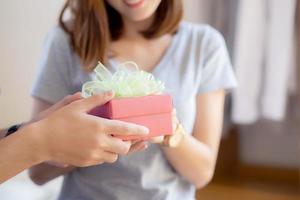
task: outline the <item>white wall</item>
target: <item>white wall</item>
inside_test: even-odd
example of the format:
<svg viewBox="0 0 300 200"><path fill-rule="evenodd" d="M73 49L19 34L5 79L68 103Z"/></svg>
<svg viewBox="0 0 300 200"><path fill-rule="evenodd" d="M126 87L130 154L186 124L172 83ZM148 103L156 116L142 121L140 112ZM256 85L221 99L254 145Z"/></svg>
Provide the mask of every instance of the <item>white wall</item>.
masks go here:
<svg viewBox="0 0 300 200"><path fill-rule="evenodd" d="M63 2L62 0L53 0L49 1L45 0L1 0L0 3L0 65L0 88L1 92L0 97L0 128L11 124L23 121L29 118L30 114L31 100L29 94L36 68L44 37L47 31L53 26L56 21L59 10Z"/></svg>
<svg viewBox="0 0 300 200"><path fill-rule="evenodd" d="M61 6L64 0L1 0L0 4L0 88L1 92L0 97L0 128L11 124L21 122L29 118L31 107L31 99L29 94L32 83L45 34L55 23ZM0 199L11 200L19 199L28 200L54 199L58 191L61 180L60 178L46 187L38 187L33 185L29 180L26 171L13 179L5 183L0 186Z"/></svg>

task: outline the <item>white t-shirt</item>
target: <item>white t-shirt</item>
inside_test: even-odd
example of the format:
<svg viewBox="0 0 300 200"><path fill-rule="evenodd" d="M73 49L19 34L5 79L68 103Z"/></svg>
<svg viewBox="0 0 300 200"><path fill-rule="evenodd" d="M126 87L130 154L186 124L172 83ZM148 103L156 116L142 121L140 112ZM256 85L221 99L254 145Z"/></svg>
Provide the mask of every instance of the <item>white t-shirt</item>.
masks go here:
<svg viewBox="0 0 300 200"><path fill-rule="evenodd" d="M236 82L223 37L215 30L209 26L182 22L169 47L158 64L152 72L157 79L165 82L166 92L172 95L177 114L187 133L191 134L194 126L196 111L196 96L200 94L214 91L220 89L229 89L236 86ZM190 200L195 199L195 188L172 168L166 159L159 145L150 145L147 150L125 156L120 156L117 162L113 164L104 164L97 166L78 169L65 176L60 198L62 200L88 200L92 199L119 200ZM60 27L55 27L48 35L39 65L40 69L39 74L32 91L32 96L54 103L58 101L67 95L80 91L83 83L96 77L94 73L87 73L83 71L78 55L72 50L68 36ZM114 59L109 59L109 65L114 72L117 63Z"/></svg>

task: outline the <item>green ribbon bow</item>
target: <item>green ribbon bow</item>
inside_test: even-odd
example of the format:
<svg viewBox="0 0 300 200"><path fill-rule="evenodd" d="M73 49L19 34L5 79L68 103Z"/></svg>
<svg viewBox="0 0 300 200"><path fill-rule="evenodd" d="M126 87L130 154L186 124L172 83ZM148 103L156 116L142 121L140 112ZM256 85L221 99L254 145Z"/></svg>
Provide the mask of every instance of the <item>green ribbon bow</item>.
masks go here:
<svg viewBox="0 0 300 200"><path fill-rule="evenodd" d="M82 96L85 98L89 97L96 93L100 91L114 91L116 97L131 97L144 96L154 94L158 94L162 93L165 88L163 82L155 79L153 75L149 73L139 69L136 63L131 61L122 63L118 66L116 72L113 74L100 62L94 70L97 79L95 80L84 83L82 87Z"/></svg>

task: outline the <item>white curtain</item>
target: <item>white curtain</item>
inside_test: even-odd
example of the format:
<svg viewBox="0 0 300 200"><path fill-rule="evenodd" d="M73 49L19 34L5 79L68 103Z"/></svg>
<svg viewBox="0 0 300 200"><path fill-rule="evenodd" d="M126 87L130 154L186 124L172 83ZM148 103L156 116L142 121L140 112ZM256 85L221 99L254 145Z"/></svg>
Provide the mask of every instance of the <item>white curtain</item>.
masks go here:
<svg viewBox="0 0 300 200"><path fill-rule="evenodd" d="M296 0L240 0L237 17L235 45L234 48L234 64L239 83L239 87L235 91L233 97L233 108L232 117L235 123L246 124L252 123L261 118L275 120L281 120L284 118L288 92L290 72L295 64L293 54L294 48L293 44L294 40L294 30L295 16Z"/></svg>
<svg viewBox="0 0 300 200"><path fill-rule="evenodd" d="M218 29L225 37L236 73L239 84L239 87L233 92L232 100L231 119L238 124L251 124L260 119L281 120L284 118L287 98L290 84L290 80L295 70L294 45L294 31L296 0L186 0L185 4L187 12L186 17L190 20L200 23L207 23Z"/></svg>

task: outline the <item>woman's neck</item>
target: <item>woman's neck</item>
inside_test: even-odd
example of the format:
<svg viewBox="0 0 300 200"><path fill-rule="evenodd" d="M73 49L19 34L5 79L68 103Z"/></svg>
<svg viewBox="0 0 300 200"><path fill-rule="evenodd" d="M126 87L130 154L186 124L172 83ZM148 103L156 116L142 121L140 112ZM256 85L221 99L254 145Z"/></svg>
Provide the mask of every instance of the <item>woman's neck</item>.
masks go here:
<svg viewBox="0 0 300 200"><path fill-rule="evenodd" d="M123 19L124 27L124 33L122 37L127 39L134 40L140 39L144 39L144 37L139 33L144 30L145 30L152 24L154 16L151 17L145 20L141 21L132 21L125 19Z"/></svg>

